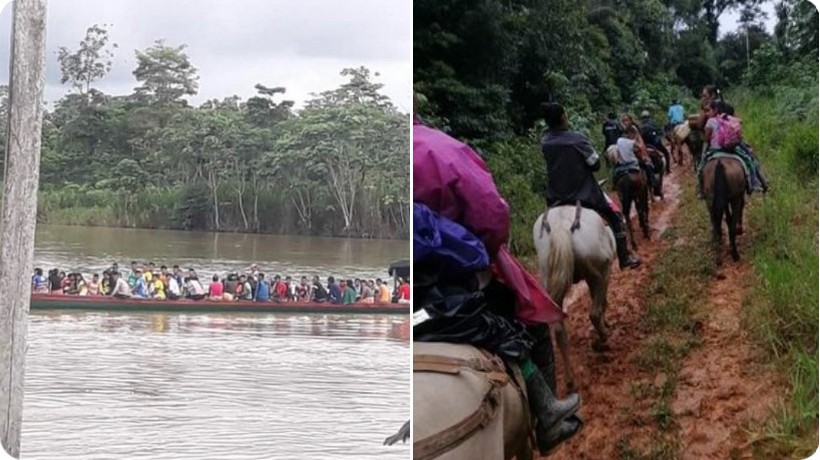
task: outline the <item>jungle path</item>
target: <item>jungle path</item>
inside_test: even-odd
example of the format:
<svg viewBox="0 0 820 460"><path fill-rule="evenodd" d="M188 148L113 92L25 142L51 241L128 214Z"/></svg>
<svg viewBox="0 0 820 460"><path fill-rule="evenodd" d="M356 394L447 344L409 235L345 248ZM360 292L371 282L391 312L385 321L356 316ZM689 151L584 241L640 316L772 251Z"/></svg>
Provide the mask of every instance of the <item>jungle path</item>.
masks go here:
<svg viewBox="0 0 820 460"><path fill-rule="evenodd" d="M676 166L664 182L665 200L653 202L650 211L650 242L640 237L638 251L643 263L638 269L622 271L615 267L611 276L606 317L611 331L609 351L601 353L591 350L595 334L588 316L591 304L585 284L576 285L565 301L570 348L577 389L583 401L579 412L585 421L584 431L548 457L561 459L716 458L751 458L751 435L745 429L753 420L765 416L776 396L777 378L759 360L741 325L740 313L744 296L753 274L747 250L750 228L746 226L747 234L739 237L740 262L735 263L727 256L721 270L704 275L700 293L686 320L686 339L672 339L669 346L662 332L646 325L650 303L656 303L657 290L650 289L664 260L670 256L675 247L709 241L709 228L679 224L699 211L708 220L703 202L694 203L685 193L693 194L691 165ZM566 390L561 379L563 364L556 350L559 394L563 396ZM707 245L700 256L687 248L688 258L713 260ZM633 212L633 224L639 234L637 220ZM683 198L687 209L680 211Z"/></svg>

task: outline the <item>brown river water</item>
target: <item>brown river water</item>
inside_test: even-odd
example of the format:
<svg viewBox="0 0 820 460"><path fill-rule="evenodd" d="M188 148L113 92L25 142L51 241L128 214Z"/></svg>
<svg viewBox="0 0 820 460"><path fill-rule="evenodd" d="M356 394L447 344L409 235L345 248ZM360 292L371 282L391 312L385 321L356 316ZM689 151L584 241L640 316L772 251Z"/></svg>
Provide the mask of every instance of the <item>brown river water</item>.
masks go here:
<svg viewBox="0 0 820 460"><path fill-rule="evenodd" d="M23 459L365 459L406 459L411 453L408 445L384 447L381 442L409 419L411 370L408 317L391 315L167 314L35 311L30 314L21 454ZM221 272L258 263L262 271L273 274L385 277L388 262L409 256L409 242L355 240L48 226L38 226L34 264L45 269L57 267L92 273L119 261L121 266L135 260L195 267L200 273Z"/></svg>

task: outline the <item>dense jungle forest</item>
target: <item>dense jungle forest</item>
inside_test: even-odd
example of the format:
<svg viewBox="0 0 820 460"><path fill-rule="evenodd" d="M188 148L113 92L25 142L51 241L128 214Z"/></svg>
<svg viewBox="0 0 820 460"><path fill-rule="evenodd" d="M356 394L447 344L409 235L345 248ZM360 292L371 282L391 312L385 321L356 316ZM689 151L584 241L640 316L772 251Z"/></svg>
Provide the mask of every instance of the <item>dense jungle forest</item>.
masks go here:
<svg viewBox="0 0 820 460"><path fill-rule="evenodd" d="M756 149L777 190L750 205L749 218L754 231L748 242L752 289L743 291L742 325L763 360L775 366L786 383L785 399L765 425L744 427L759 458L803 458L816 450L818 425L818 326L818 12L809 1L789 0L774 2L774 17L764 15L764 2L729 0L588 0L481 0L415 0L414 85L419 118L474 146L487 162L501 192L510 204L512 220L511 249L525 259L534 257L532 224L545 207L543 196L547 177L539 142L544 126L539 107L551 100L567 106L571 127L588 135L597 149L604 147L601 126L608 112L633 114L648 110L659 127L666 123L666 111L672 99L680 99L689 114L699 110L698 98L704 85L716 84L743 119L744 136ZM668 405L674 398L676 381L671 376L667 390L648 396L654 405L646 417L658 431L648 446L633 446L628 439L617 440L620 458L679 458L685 445L678 415ZM647 299L664 298L659 321L672 322L666 337L647 345L647 355L657 360L659 344L679 350L675 336L701 340L690 326L702 312L703 297L675 297L673 286L648 287ZM675 263L664 277L708 283L713 269L696 246L686 254L667 253ZM686 241L704 241L709 231L704 223L696 227L679 224L673 230ZM705 220L704 206L687 195L680 211ZM740 20L736 30L720 30L721 18L738 11ZM670 362L682 362L683 353L648 370L670 374ZM691 284L680 286L680 293L702 292ZM682 193L694 196L691 178ZM689 273L694 266L704 272Z"/></svg>
<svg viewBox="0 0 820 460"><path fill-rule="evenodd" d="M137 67L132 71L138 85L130 95L107 95L95 87L111 69L116 53L125 52L110 41L107 26L93 25L75 48L60 47L58 59L66 94L45 114L43 128L38 222L47 223L378 238L403 238L409 235L409 114L401 113L381 91L378 76L365 67L341 70L348 82L318 94L298 110L285 98L286 88L256 84L257 95L244 100L232 95L193 107L185 99L198 93L198 71L186 54L184 45L172 45L159 40L145 50L136 50ZM4 129L9 87L0 87L0 125ZM5 148L5 135L3 131L0 147Z"/></svg>

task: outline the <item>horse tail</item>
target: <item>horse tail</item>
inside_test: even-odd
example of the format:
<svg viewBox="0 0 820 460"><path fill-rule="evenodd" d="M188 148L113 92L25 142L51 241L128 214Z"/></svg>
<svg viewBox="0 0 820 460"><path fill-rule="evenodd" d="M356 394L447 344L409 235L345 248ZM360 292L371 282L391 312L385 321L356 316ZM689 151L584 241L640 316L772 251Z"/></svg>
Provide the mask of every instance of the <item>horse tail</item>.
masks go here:
<svg viewBox="0 0 820 460"><path fill-rule="evenodd" d="M729 187L725 169L722 161L718 160L715 170L714 177L713 197L711 209L712 215L716 218L722 216L727 209L728 205Z"/></svg>
<svg viewBox="0 0 820 460"><path fill-rule="evenodd" d="M549 295L558 302L562 302L565 295L572 283L574 272L574 254L572 242L571 220L566 220L557 225L551 226L550 239L550 248L547 260L547 273L545 286Z"/></svg>

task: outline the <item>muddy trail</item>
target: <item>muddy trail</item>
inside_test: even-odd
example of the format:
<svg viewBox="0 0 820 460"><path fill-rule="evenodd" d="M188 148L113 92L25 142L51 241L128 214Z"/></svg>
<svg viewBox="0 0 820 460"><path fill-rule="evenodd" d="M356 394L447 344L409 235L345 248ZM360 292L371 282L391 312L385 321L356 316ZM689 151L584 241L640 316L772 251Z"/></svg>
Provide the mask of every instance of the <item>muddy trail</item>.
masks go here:
<svg viewBox="0 0 820 460"><path fill-rule="evenodd" d="M643 415L652 411L647 402L635 402L634 383L641 381L659 388L665 384L665 374L649 375L638 368L635 358L651 335L652 331L642 331L638 325L645 308L645 286L651 281L655 264L674 240L660 237L678 213L684 175L692 175L691 165L676 166L664 182L665 200L652 203L650 211L650 241L639 236L637 252L643 263L638 269L621 271L615 266L611 276L606 317L610 326L609 351L601 353L591 349L596 335L588 316L592 304L585 283L574 286L565 303L571 357L577 389L583 401L580 413L585 421L584 430L547 458L554 459L606 459L629 458L619 451L618 442L625 439L633 446L649 446L659 429ZM762 415L775 396L761 384L773 381L759 374L765 370L756 365L750 342L744 337L739 320L739 310L751 269L747 258L738 263L726 263L718 278L711 278L702 328L702 345L684 360L672 406L677 418L680 453L686 458L749 458L749 443L742 432L743 424L751 417ZM566 390L561 378L563 364L556 348L556 365L559 394L563 396ZM744 236L739 241L742 255L746 245ZM633 209L633 224L636 231L640 232ZM750 373L757 373L757 377L749 379Z"/></svg>

